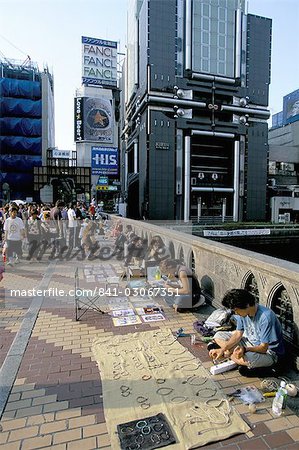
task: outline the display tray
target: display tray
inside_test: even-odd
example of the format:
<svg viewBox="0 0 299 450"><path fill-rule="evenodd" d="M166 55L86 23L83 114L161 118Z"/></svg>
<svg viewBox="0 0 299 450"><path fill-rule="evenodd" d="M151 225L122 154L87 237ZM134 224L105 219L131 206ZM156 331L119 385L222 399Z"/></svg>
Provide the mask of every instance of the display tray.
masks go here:
<svg viewBox="0 0 299 450"><path fill-rule="evenodd" d="M120 440L121 450L139 449L146 450L151 450L167 446L176 442L173 432L164 414L160 413L156 415L144 418L117 425L117 431Z"/></svg>

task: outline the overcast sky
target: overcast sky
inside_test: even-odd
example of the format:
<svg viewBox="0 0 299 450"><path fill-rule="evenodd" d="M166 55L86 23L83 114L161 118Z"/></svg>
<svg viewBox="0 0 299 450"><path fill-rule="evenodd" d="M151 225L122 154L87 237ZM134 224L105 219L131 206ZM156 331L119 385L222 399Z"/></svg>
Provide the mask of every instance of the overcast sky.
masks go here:
<svg viewBox="0 0 299 450"><path fill-rule="evenodd" d="M76 88L80 87L81 78L81 36L86 36L120 41L120 51L125 51L126 35L126 12L127 0L0 0L0 56L24 61L27 55L42 68L46 64L54 74L56 145L61 149L74 149L73 136L73 100ZM282 97L293 90L299 88L299 46L298 31L299 17L299 0L249 0L249 12L268 17L273 18L272 65L272 80L270 88L270 109L273 114L282 110Z"/></svg>

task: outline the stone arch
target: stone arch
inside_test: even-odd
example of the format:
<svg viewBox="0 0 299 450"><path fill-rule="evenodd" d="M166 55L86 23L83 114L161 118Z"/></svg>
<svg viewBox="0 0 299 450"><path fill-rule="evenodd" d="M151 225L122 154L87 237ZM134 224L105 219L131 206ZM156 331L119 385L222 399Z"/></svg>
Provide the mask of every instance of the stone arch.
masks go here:
<svg viewBox="0 0 299 450"><path fill-rule="evenodd" d="M258 286L257 281L254 275L251 271L248 271L243 278L241 287L246 290L253 294L257 302L259 303L260 298Z"/></svg>
<svg viewBox="0 0 299 450"><path fill-rule="evenodd" d="M294 341L295 335L295 329L293 309L291 300L289 295L284 285L280 282L273 287L269 295L268 299L268 303L270 307L276 314L282 326L283 333L285 339L291 343L295 342Z"/></svg>
<svg viewBox="0 0 299 450"><path fill-rule="evenodd" d="M171 259L175 259L175 249L174 245L172 241L169 241L169 250L171 257Z"/></svg>
<svg viewBox="0 0 299 450"><path fill-rule="evenodd" d="M180 246L178 250L178 258L180 261L180 262L184 263L185 261L185 257L184 250L182 246Z"/></svg>

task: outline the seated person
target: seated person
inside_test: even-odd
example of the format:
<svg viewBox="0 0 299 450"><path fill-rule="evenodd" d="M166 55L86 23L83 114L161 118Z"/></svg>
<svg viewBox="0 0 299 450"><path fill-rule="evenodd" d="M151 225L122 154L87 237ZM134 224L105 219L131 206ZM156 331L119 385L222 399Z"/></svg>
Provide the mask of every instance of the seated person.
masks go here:
<svg viewBox="0 0 299 450"><path fill-rule="evenodd" d="M243 375L247 374L247 369L251 369L269 367L273 365L277 362L279 357L284 355L284 348L282 330L279 320L273 311L266 307L256 303L255 297L248 291L244 289L232 289L226 293L222 301L222 305L234 311L236 322L236 330L232 332L228 331L218 332L214 335L215 346L208 353L213 360L217 360L225 356L229 356L231 360L240 366L245 366L245 370L239 370ZM208 348L214 346L209 343Z"/></svg>
<svg viewBox="0 0 299 450"><path fill-rule="evenodd" d="M146 240L140 237L135 235L131 240L127 247L126 251L126 255L125 259L124 264L125 267L129 265L131 262L132 258L135 258L136 262L138 262L139 266L141 267L145 254L147 247L147 245Z"/></svg>
<svg viewBox="0 0 299 450"><path fill-rule="evenodd" d="M165 259L167 259L171 257L170 253L168 249L165 245L161 237L157 235L153 237L149 245L146 256L145 257L145 261L154 261L158 264Z"/></svg>
<svg viewBox="0 0 299 450"><path fill-rule="evenodd" d="M205 303L205 299L203 295L201 295L201 290L198 279L191 269L187 268L184 264L183 266L179 260L167 259L161 262L159 266L162 275L168 275L168 280L164 283L164 287L170 295L165 297L166 301L171 300L174 308L176 312L183 312L187 309L192 309L202 305Z"/></svg>

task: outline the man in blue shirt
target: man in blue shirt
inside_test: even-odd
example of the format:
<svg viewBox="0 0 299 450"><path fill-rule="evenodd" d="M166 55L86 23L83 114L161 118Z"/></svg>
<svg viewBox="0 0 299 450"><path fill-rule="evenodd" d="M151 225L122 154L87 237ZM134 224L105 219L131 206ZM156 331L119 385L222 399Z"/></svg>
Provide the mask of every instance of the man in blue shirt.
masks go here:
<svg viewBox="0 0 299 450"><path fill-rule="evenodd" d="M226 293L222 301L222 305L234 311L237 326L235 331L231 332L217 332L214 337L215 342L219 348L213 348L208 352L213 360L221 359L223 356L227 356L240 366L245 366L249 369L272 366L277 363L279 357L284 355L284 350L282 330L279 320L272 310L256 303L255 297L249 292L243 289L233 289Z"/></svg>

